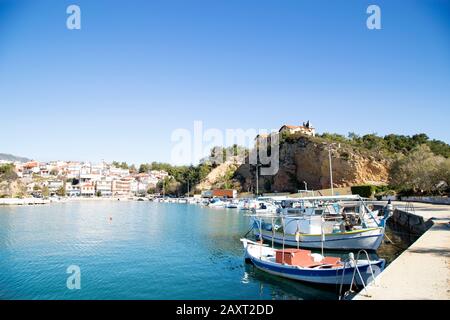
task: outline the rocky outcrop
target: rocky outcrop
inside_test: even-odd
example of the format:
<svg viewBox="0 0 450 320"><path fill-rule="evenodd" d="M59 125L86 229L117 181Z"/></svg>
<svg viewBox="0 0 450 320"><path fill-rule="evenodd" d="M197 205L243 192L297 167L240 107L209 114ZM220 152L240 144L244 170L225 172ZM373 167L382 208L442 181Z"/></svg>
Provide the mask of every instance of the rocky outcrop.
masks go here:
<svg viewBox="0 0 450 320"><path fill-rule="evenodd" d="M321 139L303 136L285 141L280 145L280 170L273 176L260 176L259 189L266 192L295 192L300 189L304 189L304 180L308 185L308 189L326 189L330 187L329 155L327 147ZM386 184L388 180L390 161L376 154L347 145L344 145L332 152L333 180L334 187L346 187L361 184ZM246 164L238 167L234 179L240 182L242 191L251 191L255 183L255 167Z"/></svg>
<svg viewBox="0 0 450 320"><path fill-rule="evenodd" d="M16 180L12 181L0 181L0 197L17 197L24 196L26 193L26 187L19 180Z"/></svg>
<svg viewBox="0 0 450 320"><path fill-rule="evenodd" d="M216 167L212 169L205 179L204 179L196 186L196 190L199 191L209 190L217 188L228 188L241 189L240 182L234 179L235 174L237 170L240 166L243 160L239 160L237 157L233 157L225 162L216 166Z"/></svg>

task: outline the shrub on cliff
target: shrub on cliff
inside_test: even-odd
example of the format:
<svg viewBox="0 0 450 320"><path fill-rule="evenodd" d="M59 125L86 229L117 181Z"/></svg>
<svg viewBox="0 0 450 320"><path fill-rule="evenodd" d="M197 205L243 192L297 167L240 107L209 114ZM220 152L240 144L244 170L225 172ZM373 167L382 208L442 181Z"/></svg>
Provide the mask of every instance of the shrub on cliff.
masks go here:
<svg viewBox="0 0 450 320"><path fill-rule="evenodd" d="M359 186L352 186L351 189L353 195L359 195L364 198L370 198L375 194L376 188L375 186L371 185L361 185Z"/></svg>
<svg viewBox="0 0 450 320"><path fill-rule="evenodd" d="M442 156L446 158L450 158L450 145L442 141L436 140L431 140L427 135L422 133L411 136L392 134L386 135L383 137L376 134L368 134L361 136L351 132L348 137L338 134L324 133L317 136L329 142L336 142L353 146L362 149L378 152L388 156L395 156L399 154L407 155L413 150L421 145L427 145L433 154Z"/></svg>
<svg viewBox="0 0 450 320"><path fill-rule="evenodd" d="M12 181L17 179L18 177L16 173L15 172L15 168L13 164L3 164L5 165L0 165L0 181Z"/></svg>

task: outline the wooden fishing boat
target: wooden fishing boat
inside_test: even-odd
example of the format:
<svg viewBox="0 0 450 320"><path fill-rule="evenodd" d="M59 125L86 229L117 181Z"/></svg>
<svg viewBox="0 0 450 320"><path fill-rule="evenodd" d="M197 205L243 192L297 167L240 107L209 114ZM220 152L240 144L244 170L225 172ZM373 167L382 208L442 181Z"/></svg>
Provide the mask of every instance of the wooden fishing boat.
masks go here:
<svg viewBox="0 0 450 320"><path fill-rule="evenodd" d="M246 258L250 260L257 268L270 274L294 280L318 284L339 285L345 285L356 284L365 286L373 280L384 269L385 263L385 259L372 260L359 260L351 259L344 261L336 257L326 257L322 255L313 253L309 250L293 249L274 249L262 244L256 243L246 239L241 239L244 245Z"/></svg>

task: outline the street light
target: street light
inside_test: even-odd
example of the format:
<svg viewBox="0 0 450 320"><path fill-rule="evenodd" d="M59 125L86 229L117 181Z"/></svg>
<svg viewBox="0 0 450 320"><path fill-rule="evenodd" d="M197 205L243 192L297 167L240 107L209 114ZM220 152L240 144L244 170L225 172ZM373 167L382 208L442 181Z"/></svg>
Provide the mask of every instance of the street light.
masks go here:
<svg viewBox="0 0 450 320"><path fill-rule="evenodd" d="M258 197L259 193L259 175L258 168L262 165L258 163L255 165L256 171L256 197Z"/></svg>
<svg viewBox="0 0 450 320"><path fill-rule="evenodd" d="M331 189L331 195L334 196L333 178L332 163L331 151L333 150L333 147L340 148L340 143L332 143L330 144L324 143L327 147L328 148L329 160L330 179Z"/></svg>
<svg viewBox="0 0 450 320"><path fill-rule="evenodd" d="M188 178L187 181L187 186L188 200L190 197L190 192L189 187L190 189L189 180Z"/></svg>
<svg viewBox="0 0 450 320"><path fill-rule="evenodd" d="M303 181L303 182L305 186L305 191L308 191L308 185L306 181Z"/></svg>

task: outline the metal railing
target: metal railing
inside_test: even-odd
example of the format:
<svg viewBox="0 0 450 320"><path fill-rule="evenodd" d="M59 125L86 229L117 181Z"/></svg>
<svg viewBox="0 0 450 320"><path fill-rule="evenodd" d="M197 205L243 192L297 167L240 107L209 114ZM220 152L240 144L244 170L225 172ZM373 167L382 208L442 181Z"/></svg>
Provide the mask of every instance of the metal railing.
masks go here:
<svg viewBox="0 0 450 320"><path fill-rule="evenodd" d="M364 290L368 295L367 285L364 280L359 269L358 264L361 254L364 254L368 262L371 275L371 279L373 279L376 285L376 280L375 276L369 256L366 250L360 250L357 255L355 260L353 253L349 253L349 257L344 263L344 267L342 272L340 288L339 293L339 301L344 299L351 294L354 293L353 288L355 284L356 275L358 275L361 282L364 288ZM354 267L352 278L350 285L349 290L342 294L342 291L344 284L346 266Z"/></svg>

